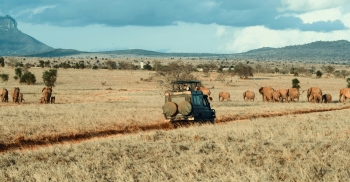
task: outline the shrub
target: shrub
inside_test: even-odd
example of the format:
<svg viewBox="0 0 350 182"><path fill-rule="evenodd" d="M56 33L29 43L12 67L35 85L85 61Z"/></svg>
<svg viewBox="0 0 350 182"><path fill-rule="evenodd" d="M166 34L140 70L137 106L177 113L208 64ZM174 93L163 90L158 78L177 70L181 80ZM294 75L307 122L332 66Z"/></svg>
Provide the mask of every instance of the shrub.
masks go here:
<svg viewBox="0 0 350 182"><path fill-rule="evenodd" d="M233 71L230 70L232 76L237 75L241 78L248 78L249 76L253 76L253 68L249 66L245 65L241 63L239 63L239 64L235 66Z"/></svg>
<svg viewBox="0 0 350 182"><path fill-rule="evenodd" d="M16 58L8 58L8 60L7 65L13 68L20 63L18 61Z"/></svg>
<svg viewBox="0 0 350 182"><path fill-rule="evenodd" d="M8 81L9 77L9 75L7 74L0 74L2 80L4 81Z"/></svg>
<svg viewBox="0 0 350 182"><path fill-rule="evenodd" d="M300 81L296 78L292 80L292 88L295 88L300 89L300 84L299 86Z"/></svg>
<svg viewBox="0 0 350 182"><path fill-rule="evenodd" d="M13 77L15 80L18 80L19 77L17 75Z"/></svg>
<svg viewBox="0 0 350 182"><path fill-rule="evenodd" d="M46 86L54 86L55 81L56 83L57 77L57 70L55 69L51 69L47 71L44 71L42 77L44 82Z"/></svg>
<svg viewBox="0 0 350 182"><path fill-rule="evenodd" d="M151 65L149 64L147 64L143 66L143 69L148 70L152 70L153 69Z"/></svg>
<svg viewBox="0 0 350 182"><path fill-rule="evenodd" d="M318 78L322 77L323 73L322 72L318 70L316 73L317 78Z"/></svg>
<svg viewBox="0 0 350 182"><path fill-rule="evenodd" d="M20 83L24 83L28 85L31 85L35 84L36 80L35 75L30 72L25 72L20 79Z"/></svg>
<svg viewBox="0 0 350 182"><path fill-rule="evenodd" d="M45 68L44 67L45 62L43 60L39 60L39 64L41 68Z"/></svg>
<svg viewBox="0 0 350 182"><path fill-rule="evenodd" d="M0 66L3 67L4 67L5 63L4 58L2 57L0 57Z"/></svg>
<svg viewBox="0 0 350 182"><path fill-rule="evenodd" d="M97 69L100 68L96 65L93 65L92 68L93 69Z"/></svg>
<svg viewBox="0 0 350 182"><path fill-rule="evenodd" d="M348 78L346 79L347 83L347 88L350 88L350 78Z"/></svg>
<svg viewBox="0 0 350 182"><path fill-rule="evenodd" d="M105 65L107 65L109 69L117 69L117 65L115 61L109 61L111 60L107 61L106 60Z"/></svg>
<svg viewBox="0 0 350 182"><path fill-rule="evenodd" d="M19 79L22 75L22 68L17 68L19 67L15 68L15 75L19 77Z"/></svg>

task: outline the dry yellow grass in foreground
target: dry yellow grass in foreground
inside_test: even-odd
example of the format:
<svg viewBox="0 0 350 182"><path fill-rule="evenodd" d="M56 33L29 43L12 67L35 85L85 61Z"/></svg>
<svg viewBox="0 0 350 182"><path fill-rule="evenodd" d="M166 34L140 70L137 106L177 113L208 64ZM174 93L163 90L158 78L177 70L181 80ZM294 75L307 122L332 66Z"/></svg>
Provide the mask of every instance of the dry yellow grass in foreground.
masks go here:
<svg viewBox="0 0 350 182"><path fill-rule="evenodd" d="M349 131L348 110L270 118L251 119L247 121L187 128L170 131L158 131L113 139L100 140L74 145L57 146L35 151L5 153L0 155L0 179L11 180L57 180L78 181L90 179L111 180L169 180L178 181L218 179L243 181L247 180L260 181L288 180L305 181L324 180L329 181L349 179ZM154 123L159 123L163 121L161 106L164 102L163 94L165 90L158 85L155 77L153 82L140 81L140 78L149 78L154 72L142 71L73 70L58 70L58 79L53 91L57 105L42 105L38 103L44 86L41 80L42 69L31 69L38 81L35 86L20 85L12 79L13 69L1 69L5 73L10 73L10 82L1 84L9 90L15 86L19 86L24 95L26 102L20 105L9 103L1 103L0 142L3 146L25 140L43 140L60 136L73 136L80 133L86 133ZM278 75L255 75L256 80L241 80L234 77L230 85L215 80L217 73L212 73L210 78L199 76L206 86L211 87L214 100L211 104L216 111L218 120L233 116L257 114L269 114L297 110L320 109L344 107L343 103L315 104L306 102L306 92L302 93L300 103L263 103L258 90L260 86L271 86L276 89L291 87L292 76ZM345 87L346 83L343 79L336 79L332 77L325 79L299 77L302 92L312 86L320 87L324 93L331 93L334 101L338 100L339 89ZM255 91L257 100L254 102L244 102L242 93L247 90ZM232 102L219 102L217 96L220 91L227 91L231 93ZM107 85L100 85L105 80ZM106 90L109 86L113 90Z"/></svg>
<svg viewBox="0 0 350 182"><path fill-rule="evenodd" d="M9 181L13 180L18 181L88 181L92 180L107 181L191 181L195 180L216 181L348 181L350 172L349 141L350 132L349 111L339 111L261 119L253 119L221 125L207 125L168 131L157 131L122 137L86 142L80 144L57 146L34 151L6 153L0 156L0 178Z"/></svg>

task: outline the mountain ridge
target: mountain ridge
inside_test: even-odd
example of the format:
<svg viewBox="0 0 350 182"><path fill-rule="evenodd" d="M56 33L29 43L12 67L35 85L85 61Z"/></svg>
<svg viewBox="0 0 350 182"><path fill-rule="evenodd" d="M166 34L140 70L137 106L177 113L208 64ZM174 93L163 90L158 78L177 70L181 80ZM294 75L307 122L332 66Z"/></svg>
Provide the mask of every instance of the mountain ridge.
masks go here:
<svg viewBox="0 0 350 182"><path fill-rule="evenodd" d="M9 55L7 56L16 55L22 55L40 52L46 52L52 50L53 48L46 45L32 37L28 35L21 32L17 27L17 23L15 19L14 20L11 16L5 15L7 16L0 16L0 55Z"/></svg>

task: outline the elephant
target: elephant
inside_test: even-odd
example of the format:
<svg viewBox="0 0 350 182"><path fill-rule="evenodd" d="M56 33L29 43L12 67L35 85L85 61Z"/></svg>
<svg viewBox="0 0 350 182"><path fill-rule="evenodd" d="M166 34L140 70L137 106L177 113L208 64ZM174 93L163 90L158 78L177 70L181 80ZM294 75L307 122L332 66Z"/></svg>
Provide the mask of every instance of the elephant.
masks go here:
<svg viewBox="0 0 350 182"><path fill-rule="evenodd" d="M259 92L262 96L263 101L265 102L267 101L272 102L274 89L270 87L261 87L259 90Z"/></svg>
<svg viewBox="0 0 350 182"><path fill-rule="evenodd" d="M350 88L342 88L340 91L339 100L340 102L342 95L343 97L343 102L345 103L347 98L350 98Z"/></svg>
<svg viewBox="0 0 350 182"><path fill-rule="evenodd" d="M243 93L243 99L246 101L254 101L255 97L255 93L251 91L247 91Z"/></svg>
<svg viewBox="0 0 350 182"><path fill-rule="evenodd" d="M315 102L320 103L322 102L322 95L321 95L318 93L312 93L309 98L309 101L315 103Z"/></svg>
<svg viewBox="0 0 350 182"><path fill-rule="evenodd" d="M19 103L22 103L22 101L25 101L23 97L23 93L20 92L19 95L18 99Z"/></svg>
<svg viewBox="0 0 350 182"><path fill-rule="evenodd" d="M51 104L54 104L55 102L55 96L51 96Z"/></svg>
<svg viewBox="0 0 350 182"><path fill-rule="evenodd" d="M225 100L226 98L227 101L231 101L230 97L230 93L226 92L220 92L219 95L219 101L221 102Z"/></svg>
<svg viewBox="0 0 350 182"><path fill-rule="evenodd" d="M202 91L203 95L205 95L209 97L207 98L211 101L212 101L212 97L210 97L211 92L210 89L209 89L205 87L200 87L199 90Z"/></svg>
<svg viewBox="0 0 350 182"><path fill-rule="evenodd" d="M44 87L42 90L42 97L44 97L44 101L43 101L45 104L50 103L50 100L52 92L52 88L50 87Z"/></svg>
<svg viewBox="0 0 350 182"><path fill-rule="evenodd" d="M291 102L292 100L294 103L296 98L299 103L299 101L300 93L298 89L296 88L291 88L287 90L287 94L289 98L288 102Z"/></svg>
<svg viewBox="0 0 350 182"><path fill-rule="evenodd" d="M278 91L281 95L281 102L288 101L288 89L279 89Z"/></svg>
<svg viewBox="0 0 350 182"><path fill-rule="evenodd" d="M5 88L4 88L0 91L1 101L4 102L8 102L8 90Z"/></svg>
<svg viewBox="0 0 350 182"><path fill-rule="evenodd" d="M275 90L272 94L273 98L272 101L275 102L280 102L281 95L280 92L276 91Z"/></svg>
<svg viewBox="0 0 350 182"><path fill-rule="evenodd" d="M327 103L331 103L332 101L332 96L329 94L324 94L322 97L322 102Z"/></svg>
<svg viewBox="0 0 350 182"><path fill-rule="evenodd" d="M322 90L320 88L316 87L312 87L308 89L307 92L307 100L311 102L314 100L310 99L310 97L313 93L317 93L322 96Z"/></svg>
<svg viewBox="0 0 350 182"><path fill-rule="evenodd" d="M18 97L19 97L20 90L19 87L14 87L12 91L11 92L12 98L14 103L15 102L16 104L16 102L19 103Z"/></svg>

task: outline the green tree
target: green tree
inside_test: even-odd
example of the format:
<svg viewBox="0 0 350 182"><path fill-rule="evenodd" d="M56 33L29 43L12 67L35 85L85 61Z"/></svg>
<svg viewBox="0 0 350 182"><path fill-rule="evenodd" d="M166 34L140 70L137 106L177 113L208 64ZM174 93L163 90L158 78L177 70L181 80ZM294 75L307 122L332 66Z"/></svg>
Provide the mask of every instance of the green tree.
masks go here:
<svg viewBox="0 0 350 182"><path fill-rule="evenodd" d="M39 64L41 68L45 68L44 67L45 62L43 60L39 60Z"/></svg>
<svg viewBox="0 0 350 182"><path fill-rule="evenodd" d="M22 75L22 68L15 68L15 75L16 75L20 78Z"/></svg>
<svg viewBox="0 0 350 182"><path fill-rule="evenodd" d="M44 71L42 77L42 78L46 86L56 86L54 85L57 79L57 70L55 69L51 69L47 71Z"/></svg>
<svg viewBox="0 0 350 182"><path fill-rule="evenodd" d="M350 88L350 78L348 78L346 79L347 83L347 88Z"/></svg>
<svg viewBox="0 0 350 182"><path fill-rule="evenodd" d="M20 79L20 83L24 83L28 85L32 85L35 84L36 80L35 75L28 71L29 72L25 72Z"/></svg>
<svg viewBox="0 0 350 182"><path fill-rule="evenodd" d="M296 78L292 80L292 88L295 88L300 89L300 84L299 86L300 81Z"/></svg>
<svg viewBox="0 0 350 182"><path fill-rule="evenodd" d="M319 69L316 73L317 78L323 77L322 76L323 74Z"/></svg>

